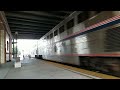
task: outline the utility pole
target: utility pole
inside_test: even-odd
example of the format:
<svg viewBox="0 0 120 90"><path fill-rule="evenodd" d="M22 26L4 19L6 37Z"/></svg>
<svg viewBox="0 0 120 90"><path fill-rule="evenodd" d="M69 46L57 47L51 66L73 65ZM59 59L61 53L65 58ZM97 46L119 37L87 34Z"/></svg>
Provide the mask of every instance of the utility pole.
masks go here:
<svg viewBox="0 0 120 90"><path fill-rule="evenodd" d="M14 54L15 56L14 47L14 38L13 40L13 58L15 58L15 57Z"/></svg>
<svg viewBox="0 0 120 90"><path fill-rule="evenodd" d="M17 54L17 40L18 32L15 32L16 40L16 60L18 55Z"/></svg>
<svg viewBox="0 0 120 90"><path fill-rule="evenodd" d="M18 32L15 32L16 42L16 60L15 65L14 63L15 68L21 67L20 57L18 57L17 53L18 55L17 50L18 52L17 47L17 40Z"/></svg>

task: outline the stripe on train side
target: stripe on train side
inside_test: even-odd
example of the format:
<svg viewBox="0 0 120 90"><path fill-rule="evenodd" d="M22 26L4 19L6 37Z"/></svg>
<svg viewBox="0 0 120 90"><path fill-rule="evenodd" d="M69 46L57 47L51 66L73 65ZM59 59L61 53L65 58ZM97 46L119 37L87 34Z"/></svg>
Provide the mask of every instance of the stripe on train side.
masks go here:
<svg viewBox="0 0 120 90"><path fill-rule="evenodd" d="M61 56L90 56L94 57L99 56L103 56L116 57L120 57L120 54L113 53L115 54L64 54Z"/></svg>
<svg viewBox="0 0 120 90"><path fill-rule="evenodd" d="M120 15L113 17L98 23L84 29L72 34L67 36L63 39L59 41L55 42L56 43L69 39L73 38L80 35L90 32L102 29L116 24L119 23L120 23Z"/></svg>

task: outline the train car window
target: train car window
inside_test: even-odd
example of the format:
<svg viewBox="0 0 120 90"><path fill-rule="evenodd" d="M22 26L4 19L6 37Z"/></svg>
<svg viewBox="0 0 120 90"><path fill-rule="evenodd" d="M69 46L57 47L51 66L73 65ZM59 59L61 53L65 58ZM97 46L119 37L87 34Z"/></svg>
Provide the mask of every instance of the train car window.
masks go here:
<svg viewBox="0 0 120 90"><path fill-rule="evenodd" d="M89 11L85 11L81 13L78 15L78 23L80 23L88 19L89 17Z"/></svg>
<svg viewBox="0 0 120 90"><path fill-rule="evenodd" d="M55 31L54 32L54 36L58 35L58 30L57 30Z"/></svg>
<svg viewBox="0 0 120 90"><path fill-rule="evenodd" d="M49 39L49 35L48 34L47 39Z"/></svg>
<svg viewBox="0 0 120 90"><path fill-rule="evenodd" d="M50 34L50 39L53 38L53 33Z"/></svg>
<svg viewBox="0 0 120 90"><path fill-rule="evenodd" d="M46 37L43 39L46 40Z"/></svg>
<svg viewBox="0 0 120 90"><path fill-rule="evenodd" d="M74 19L73 19L68 22L67 23L67 29L69 29L73 27L74 25Z"/></svg>
<svg viewBox="0 0 120 90"><path fill-rule="evenodd" d="M64 25L59 28L59 33L61 33L65 31L64 26Z"/></svg>

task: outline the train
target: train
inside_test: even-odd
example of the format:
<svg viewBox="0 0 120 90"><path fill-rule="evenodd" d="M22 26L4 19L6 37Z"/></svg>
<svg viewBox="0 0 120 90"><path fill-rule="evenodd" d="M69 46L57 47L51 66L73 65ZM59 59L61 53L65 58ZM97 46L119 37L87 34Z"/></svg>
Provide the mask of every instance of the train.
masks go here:
<svg viewBox="0 0 120 90"><path fill-rule="evenodd" d="M62 63L77 66L85 69L94 71L111 75L115 76L120 77L120 29L120 11L75 11L72 13L66 18L57 25L51 30L39 39L34 51L38 54L35 55L36 58L42 57L44 60L48 60L60 63Z"/></svg>

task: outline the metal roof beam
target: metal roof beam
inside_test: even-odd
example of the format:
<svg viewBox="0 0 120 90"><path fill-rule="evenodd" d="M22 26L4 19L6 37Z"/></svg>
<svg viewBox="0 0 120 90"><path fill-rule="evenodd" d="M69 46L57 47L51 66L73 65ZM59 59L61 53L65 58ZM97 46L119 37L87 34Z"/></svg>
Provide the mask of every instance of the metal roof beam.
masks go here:
<svg viewBox="0 0 120 90"><path fill-rule="evenodd" d="M25 15L30 16L39 17L45 19L43 18L48 19L50 19L57 20L55 19L60 20L65 19L63 18L58 17L62 15L56 15L52 14L49 16L48 17L49 13L46 12L45 14L45 12L41 13L41 11L7 11L7 13L14 13L12 14L16 13L21 15Z"/></svg>
<svg viewBox="0 0 120 90"><path fill-rule="evenodd" d="M13 27L18 28L27 28L31 29L29 28L33 29L31 28L36 29L41 29L39 28L44 29L50 30L49 29L51 30L52 28L45 26L47 27L39 26L40 27L26 25L16 25L18 24L14 25L10 24L11 29L12 27L15 28Z"/></svg>
<svg viewBox="0 0 120 90"><path fill-rule="evenodd" d="M23 29L14 29L10 32L17 32L15 31L22 32L33 32L38 33L36 32L41 33L46 33L46 31L41 31L29 30L23 31Z"/></svg>
<svg viewBox="0 0 120 90"><path fill-rule="evenodd" d="M18 11L20 12L30 14L42 16L54 17L64 19L64 17L62 16L60 16L49 13L41 11L36 11L38 12L34 11Z"/></svg>
<svg viewBox="0 0 120 90"><path fill-rule="evenodd" d="M12 32L13 29L17 29L28 30L36 30L41 31L39 30L44 31L48 31L52 29L42 28L29 27L23 26L25 27L15 26L11 26L10 28Z"/></svg>
<svg viewBox="0 0 120 90"><path fill-rule="evenodd" d="M37 35L44 35L44 33L29 33L19 32L18 35L22 34L22 35L26 34Z"/></svg>
<svg viewBox="0 0 120 90"><path fill-rule="evenodd" d="M30 34L28 33L33 34L46 34L42 32L26 32L18 31L18 34ZM13 31L12 33L14 33Z"/></svg>
<svg viewBox="0 0 120 90"><path fill-rule="evenodd" d="M29 20L28 21L24 20L19 20L11 19L6 20L10 23L19 23L17 22L22 23L31 23L29 24L33 23L32 24L45 25L52 25L50 26L54 25L54 26L58 23L53 23L41 22Z"/></svg>
<svg viewBox="0 0 120 90"><path fill-rule="evenodd" d="M24 19L37 20L42 20L47 21L60 22L61 20L56 19L52 19L40 17L37 17L33 15L27 15L15 13L8 12L10 13L6 12L6 16L9 17L13 17L24 18L22 19L26 18Z"/></svg>
<svg viewBox="0 0 120 90"><path fill-rule="evenodd" d="M27 35L36 36L34 35L38 36L45 35L43 34L37 34L33 33L35 34L31 33L19 33L18 36L22 36ZM13 37L15 35L13 32Z"/></svg>
<svg viewBox="0 0 120 90"><path fill-rule="evenodd" d="M51 28L55 26L53 25L43 25L45 24L42 25L38 24L26 23L15 22L17 23L13 22L15 23L12 22L7 23L11 26L14 25L18 25L27 26L40 27Z"/></svg>
<svg viewBox="0 0 120 90"><path fill-rule="evenodd" d="M59 23L59 21L57 22L48 21L40 20L33 20L27 19L23 18L25 19L20 18L16 17L18 18L14 17L7 17L8 20L12 20L23 21L35 23L39 23L48 24L55 24L55 25Z"/></svg>
<svg viewBox="0 0 120 90"><path fill-rule="evenodd" d="M43 36L42 35L38 36L34 36L36 35L32 36L30 35L26 35L22 36L24 35L20 35L19 34L18 39L39 39ZM15 39L15 36L14 37Z"/></svg>

